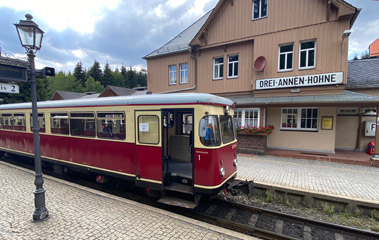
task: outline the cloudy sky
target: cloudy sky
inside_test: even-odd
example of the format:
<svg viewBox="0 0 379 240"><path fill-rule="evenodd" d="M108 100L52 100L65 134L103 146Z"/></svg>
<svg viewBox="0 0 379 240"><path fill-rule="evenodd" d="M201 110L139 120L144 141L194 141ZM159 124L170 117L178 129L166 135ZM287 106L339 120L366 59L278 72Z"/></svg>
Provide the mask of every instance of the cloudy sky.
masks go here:
<svg viewBox="0 0 379 240"><path fill-rule="evenodd" d="M82 0L0 0L0 46L3 52L10 53L17 57L25 57L24 50L21 46L14 25L28 13L32 14L35 21L45 33L42 48L37 54L37 67L50 66L67 72L72 71L80 60L86 68L91 67L95 59L103 66L107 61L112 67L119 66L132 66L137 69L146 68L146 62L142 57L162 46L215 6L219 0ZM362 10L353 27L349 45L349 58L352 59L356 55L360 55L368 49L369 44L379 37L379 1L373 0L346 0Z"/></svg>

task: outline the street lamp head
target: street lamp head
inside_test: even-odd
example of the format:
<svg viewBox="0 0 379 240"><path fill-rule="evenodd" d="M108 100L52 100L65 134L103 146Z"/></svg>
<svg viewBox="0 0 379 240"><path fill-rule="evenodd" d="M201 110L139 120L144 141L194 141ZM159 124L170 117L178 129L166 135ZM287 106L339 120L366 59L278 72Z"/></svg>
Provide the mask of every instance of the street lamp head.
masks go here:
<svg viewBox="0 0 379 240"><path fill-rule="evenodd" d="M27 20L20 20L18 24L14 24L16 27L21 44L27 51L32 50L39 50L41 47L43 35L44 33L32 19L32 15L28 14L25 15L26 19Z"/></svg>

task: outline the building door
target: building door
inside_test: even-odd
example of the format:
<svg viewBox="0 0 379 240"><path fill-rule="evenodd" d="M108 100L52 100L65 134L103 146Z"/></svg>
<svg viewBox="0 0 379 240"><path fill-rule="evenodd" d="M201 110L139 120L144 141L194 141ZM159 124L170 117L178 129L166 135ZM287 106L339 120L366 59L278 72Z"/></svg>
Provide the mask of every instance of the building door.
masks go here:
<svg viewBox="0 0 379 240"><path fill-rule="evenodd" d="M336 139L335 148L338 150L355 150L357 143L358 132L359 124L359 117L357 116L339 115L341 116L337 116L336 127Z"/></svg>

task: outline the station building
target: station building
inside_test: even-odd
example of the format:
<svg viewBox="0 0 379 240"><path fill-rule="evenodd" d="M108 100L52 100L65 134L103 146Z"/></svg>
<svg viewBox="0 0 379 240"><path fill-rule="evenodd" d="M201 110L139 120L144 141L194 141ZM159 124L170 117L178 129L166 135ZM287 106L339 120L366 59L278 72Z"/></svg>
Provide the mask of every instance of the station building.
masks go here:
<svg viewBox="0 0 379 240"><path fill-rule="evenodd" d="M359 9L342 0L220 0L214 8L166 44L144 57L147 61L148 81L148 91L154 93L199 92L211 93L232 99L236 104L235 116L240 129L248 126L263 127L271 125L276 127L271 135L260 134L252 136L238 135L239 147L263 152L267 149L278 149L333 153L337 149L366 151L368 141L375 141L375 126L371 131L371 136L365 136L366 119L362 116L379 106L379 97L347 90L348 76L348 41L351 27L359 14ZM349 115L360 116L351 122Z"/></svg>

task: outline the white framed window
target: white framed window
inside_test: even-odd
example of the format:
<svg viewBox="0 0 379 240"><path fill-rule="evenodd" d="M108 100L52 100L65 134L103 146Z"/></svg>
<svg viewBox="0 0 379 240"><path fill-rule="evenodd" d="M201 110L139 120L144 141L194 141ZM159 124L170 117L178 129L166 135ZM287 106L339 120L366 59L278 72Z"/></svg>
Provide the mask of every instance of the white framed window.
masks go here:
<svg viewBox="0 0 379 240"><path fill-rule="evenodd" d="M313 40L311 41L300 42L299 51L299 69L308 69L315 68L316 56L316 41Z"/></svg>
<svg viewBox="0 0 379 240"><path fill-rule="evenodd" d="M278 71L289 71L293 70L293 55L294 51L293 44L292 42L291 44L281 45L279 47L278 67Z"/></svg>
<svg viewBox="0 0 379 240"><path fill-rule="evenodd" d="M252 19L254 20L262 18L267 17L267 0L253 0L252 9Z"/></svg>
<svg viewBox="0 0 379 240"><path fill-rule="evenodd" d="M213 78L214 80L218 80L223 79L223 72L224 58L222 57L217 57L213 59Z"/></svg>
<svg viewBox="0 0 379 240"><path fill-rule="evenodd" d="M238 76L238 70L239 56L237 53L236 55L232 55L228 56L228 78L237 78Z"/></svg>
<svg viewBox="0 0 379 240"><path fill-rule="evenodd" d="M234 117L235 127L237 128L241 128L242 125L243 127L242 122L242 109L235 109L234 112Z"/></svg>
<svg viewBox="0 0 379 240"><path fill-rule="evenodd" d="M170 65L169 68L169 85L175 85L177 80L176 81L177 77L177 74L176 65Z"/></svg>
<svg viewBox="0 0 379 240"><path fill-rule="evenodd" d="M296 130L317 131L318 129L318 108L282 108L281 119L281 129L284 130Z"/></svg>
<svg viewBox="0 0 379 240"><path fill-rule="evenodd" d="M180 64L180 82L181 84L185 84L188 83L188 64Z"/></svg>
<svg viewBox="0 0 379 240"><path fill-rule="evenodd" d="M237 128L246 127L259 127L260 121L260 109L258 108L251 108L247 109L235 109L234 113L235 125Z"/></svg>

